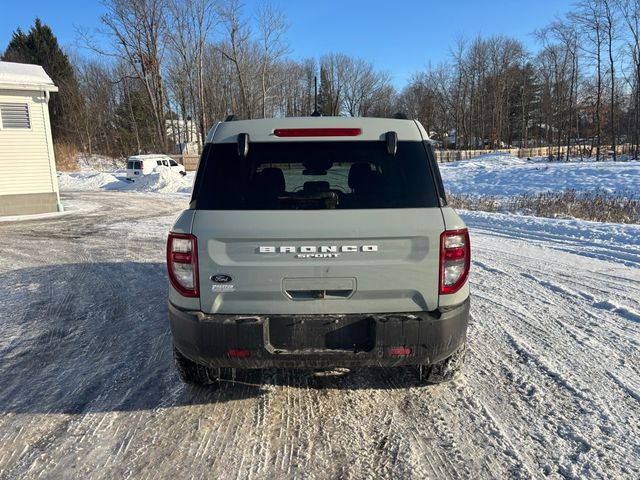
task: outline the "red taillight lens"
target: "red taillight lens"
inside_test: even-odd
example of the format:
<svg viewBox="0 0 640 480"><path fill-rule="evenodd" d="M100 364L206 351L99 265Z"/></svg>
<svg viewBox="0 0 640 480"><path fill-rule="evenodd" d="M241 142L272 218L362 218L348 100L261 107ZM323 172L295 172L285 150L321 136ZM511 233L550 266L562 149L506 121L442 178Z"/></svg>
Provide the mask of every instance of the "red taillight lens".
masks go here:
<svg viewBox="0 0 640 480"><path fill-rule="evenodd" d="M197 250L197 240L195 236L190 234L186 234L170 233L167 242L167 265L170 283L177 292L186 297L199 297L199 292Z"/></svg>
<svg viewBox="0 0 640 480"><path fill-rule="evenodd" d="M246 358L250 357L251 353L249 350L241 349L230 349L228 352L229 357L234 358Z"/></svg>
<svg viewBox="0 0 640 480"><path fill-rule="evenodd" d="M451 294L457 292L464 284L468 276L470 265L470 243L469 234L467 229L459 229L461 230L446 231L441 234L440 243L440 294Z"/></svg>
<svg viewBox="0 0 640 480"><path fill-rule="evenodd" d="M274 129L274 135L278 137L321 137L344 136L359 136L363 131L359 128L294 128L292 129Z"/></svg>
<svg viewBox="0 0 640 480"><path fill-rule="evenodd" d="M388 352L390 356L395 357L401 357L410 356L412 352L412 349L408 347L391 347Z"/></svg>

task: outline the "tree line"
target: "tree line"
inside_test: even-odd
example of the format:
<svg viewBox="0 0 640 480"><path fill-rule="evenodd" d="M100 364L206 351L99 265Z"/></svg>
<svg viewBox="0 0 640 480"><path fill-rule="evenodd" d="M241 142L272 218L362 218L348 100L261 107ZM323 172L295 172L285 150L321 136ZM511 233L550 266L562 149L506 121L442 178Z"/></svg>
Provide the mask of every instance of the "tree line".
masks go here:
<svg viewBox="0 0 640 480"><path fill-rule="evenodd" d="M458 149L495 148L506 146L558 146L558 157L566 145L566 155L578 147L599 158L607 151L611 151L615 159L616 145L621 142L633 144L636 158L639 138L640 88L640 0L583 0L569 13L534 33L540 47L536 53L528 52L520 40L499 36L485 38L479 37L471 41L460 39L452 50L450 62L416 74L398 98L401 108L418 119L445 144Z"/></svg>
<svg viewBox="0 0 640 480"><path fill-rule="evenodd" d="M530 53L521 40L502 36L457 40L446 62L415 73L403 89L394 88L389 72L380 71L370 62L340 53L328 53L318 58L294 60L286 37L288 26L285 14L266 1L250 12L237 0L105 0L101 42L85 34L81 42L92 54L83 56L62 52L51 29L38 19L27 34L18 29L4 52L3 60L41 64L60 88L60 94L52 96L51 111L55 139L89 153L123 156L138 152L176 152L187 145L201 147L211 125L233 113L244 118L310 115L316 108L321 115L392 116L399 112L421 121L434 140L443 148L472 149L529 146L558 146L558 153L580 148L599 158L620 143L640 143L640 0L581 0L570 13L534 33L540 49ZM314 93L316 79L318 83L317 103Z"/></svg>

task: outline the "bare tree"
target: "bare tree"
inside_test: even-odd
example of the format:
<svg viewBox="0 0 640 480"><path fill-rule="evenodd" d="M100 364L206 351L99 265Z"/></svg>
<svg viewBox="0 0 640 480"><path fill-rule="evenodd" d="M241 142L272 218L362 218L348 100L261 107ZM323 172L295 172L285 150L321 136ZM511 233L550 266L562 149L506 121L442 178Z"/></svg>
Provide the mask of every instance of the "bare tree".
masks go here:
<svg viewBox="0 0 640 480"><path fill-rule="evenodd" d="M320 83L319 106L323 115L336 116L342 114L343 101L346 76L346 72L350 59L346 55L339 53L331 53L321 57L320 62Z"/></svg>
<svg viewBox="0 0 640 480"><path fill-rule="evenodd" d="M617 161L616 144L617 130L615 122L615 65L613 53L614 47L614 40L616 24L616 18L611 0L601 0L603 5L604 27L607 39L607 45L609 61L610 81L610 119L611 147L614 161Z"/></svg>
<svg viewBox="0 0 640 480"><path fill-rule="evenodd" d="M300 62L290 61L281 61L274 65L274 70L273 75L275 79L272 89L272 104L274 116L308 116L314 111L314 78L316 74L316 63L314 59L307 59Z"/></svg>
<svg viewBox="0 0 640 480"><path fill-rule="evenodd" d="M567 105L563 117L559 123L558 127L566 130L566 159L568 162L570 156L571 136L573 128L573 119L578 117L575 106L577 104L578 66L578 34L575 24L567 22L557 19L539 33L539 37L543 43L548 45L549 40L555 41L563 58L563 68L568 69L569 81L568 87L557 85L559 95L567 99ZM557 154L560 156L560 149ZM561 88L564 92L559 92Z"/></svg>
<svg viewBox="0 0 640 480"><path fill-rule="evenodd" d="M110 77L106 68L96 62L76 61L75 66L81 94L84 99L81 112L76 122L79 133L81 150L90 157L97 150L107 151L111 152L109 137L112 132L108 125L108 121L113 115L110 102L114 95ZM101 138L107 141L102 145Z"/></svg>
<svg viewBox="0 0 640 480"><path fill-rule="evenodd" d="M166 5L165 0L105 0L104 5L107 11L101 18L103 24L114 41L116 51L120 57L126 61L134 73L144 84L155 123L155 129L158 145L162 150L167 150L166 132L164 116L165 100L165 94L162 73L162 63L164 51L164 41L166 33Z"/></svg>
<svg viewBox="0 0 640 480"><path fill-rule="evenodd" d="M604 41L603 34L604 25L602 4L602 0L583 0L578 6L578 10L570 14L570 18L577 24L584 35L587 41L581 44L586 53L595 61L596 73L596 82L595 115L596 132L594 141L596 149L596 159L600 161L601 127L602 80L602 50Z"/></svg>
<svg viewBox="0 0 640 480"><path fill-rule="evenodd" d="M205 91L205 76L204 67L206 46L216 22L214 15L216 5L214 0L169 0L168 7L171 19L171 30L168 37L171 50L177 57L179 66L185 78L195 117L197 121L200 135L198 141L203 145L210 120L207 115Z"/></svg>
<svg viewBox="0 0 640 480"><path fill-rule="evenodd" d="M223 120L228 115L232 113L240 113L236 97L238 97L237 78L235 67L221 52L226 47L218 43L209 45L205 52L204 71L204 75L207 80L204 87L206 100L207 117L213 120Z"/></svg>
<svg viewBox="0 0 640 480"><path fill-rule="evenodd" d="M344 85L342 101L343 109L351 116L366 116L376 102L380 102L382 99L381 92L388 92L390 85L390 79L389 75L383 72L376 72L372 64L361 59L346 58L344 64L342 71L344 76L342 84Z"/></svg>
<svg viewBox="0 0 640 480"><path fill-rule="evenodd" d="M237 77L239 88L241 105L240 106L240 113L246 118L252 118L252 110L250 104L247 81L249 76L247 59L251 33L250 28L241 20L241 6L238 0L229 0L221 10L222 23L225 29L227 36L227 43L221 44L219 48L223 56L232 63Z"/></svg>
<svg viewBox="0 0 640 480"><path fill-rule="evenodd" d="M469 145L468 136L465 119L466 117L465 113L467 100L467 84L466 80L469 76L465 75L466 67L465 62L466 42L464 37L458 37L456 44L456 49L452 52L454 59L454 66L456 74L456 81L453 90L454 107L453 114L455 125L454 124L455 140L455 149L461 148L460 137L464 138L464 145L467 149Z"/></svg>
<svg viewBox="0 0 640 480"><path fill-rule="evenodd" d="M260 35L259 41L261 49L262 58L260 71L261 85L261 93L262 117L267 118L267 96L269 89L273 87L272 83L274 70L274 66L288 51L288 47L286 42L284 36L288 28L284 14L280 11L274 8L271 3L265 2L260 7L258 14L258 24Z"/></svg>
<svg viewBox="0 0 640 480"><path fill-rule="evenodd" d="M633 74L631 76L632 80L629 83L633 91L632 99L633 103L633 125L632 136L634 147L634 158L638 159L638 146L640 142L640 0L617 0L617 4L621 12L622 17L630 32L630 38L627 45L630 53Z"/></svg>

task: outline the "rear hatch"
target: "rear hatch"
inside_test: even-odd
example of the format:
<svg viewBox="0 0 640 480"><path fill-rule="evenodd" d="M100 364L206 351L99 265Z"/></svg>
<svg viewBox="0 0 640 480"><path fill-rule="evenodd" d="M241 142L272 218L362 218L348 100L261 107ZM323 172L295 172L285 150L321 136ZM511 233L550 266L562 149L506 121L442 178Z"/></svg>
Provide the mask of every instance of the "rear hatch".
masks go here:
<svg viewBox="0 0 640 480"><path fill-rule="evenodd" d="M208 313L243 314L337 314L429 311L438 307L439 239L444 227L427 147L422 141L398 141L395 154L389 153L385 141L341 141L267 142L250 143L247 157L242 158L235 143L207 144L194 189L192 208L196 209L192 231L198 239L198 254L201 309Z"/></svg>
<svg viewBox="0 0 640 480"><path fill-rule="evenodd" d="M127 163L127 171L126 175L127 179L134 179L138 176L142 175L142 171L143 165L142 161L137 159L129 159Z"/></svg>

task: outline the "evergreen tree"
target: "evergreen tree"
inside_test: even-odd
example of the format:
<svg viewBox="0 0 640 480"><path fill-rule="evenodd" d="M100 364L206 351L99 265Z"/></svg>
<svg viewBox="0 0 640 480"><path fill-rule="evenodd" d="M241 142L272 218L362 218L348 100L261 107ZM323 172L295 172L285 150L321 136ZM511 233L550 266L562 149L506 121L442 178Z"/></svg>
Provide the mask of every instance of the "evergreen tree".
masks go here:
<svg viewBox="0 0 640 480"><path fill-rule="evenodd" d="M82 100L74 70L67 56L60 47L57 40L50 27L43 23L37 17L34 24L26 35L19 27L14 33L2 57L3 61L41 65L45 71L59 88L59 93L52 95L49 105L53 135L56 140L71 140L74 132L77 116Z"/></svg>
<svg viewBox="0 0 640 480"><path fill-rule="evenodd" d="M26 59L32 59L32 54L27 45L27 34L26 36L20 27L13 34L7 50L3 56L2 60L7 61L23 63L34 63L31 61L26 61Z"/></svg>

